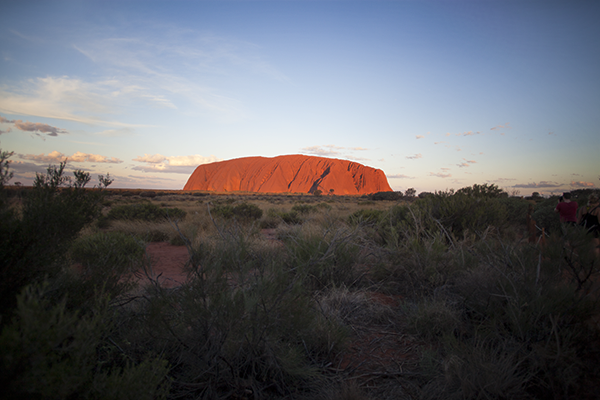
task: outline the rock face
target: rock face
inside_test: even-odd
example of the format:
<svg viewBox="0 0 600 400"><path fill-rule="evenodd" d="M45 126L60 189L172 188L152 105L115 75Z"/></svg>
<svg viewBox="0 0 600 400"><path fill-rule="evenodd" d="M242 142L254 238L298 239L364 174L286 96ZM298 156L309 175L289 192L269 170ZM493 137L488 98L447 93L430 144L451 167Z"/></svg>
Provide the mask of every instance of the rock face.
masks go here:
<svg viewBox="0 0 600 400"><path fill-rule="evenodd" d="M325 194L329 193L332 188L335 194L365 194L386 191L392 191L382 170L369 167L351 161L303 155L286 155L272 158L260 157L247 157L201 165L197 167L184 186L184 190L225 191L238 191L272 193L312 193L316 190L320 190Z"/></svg>

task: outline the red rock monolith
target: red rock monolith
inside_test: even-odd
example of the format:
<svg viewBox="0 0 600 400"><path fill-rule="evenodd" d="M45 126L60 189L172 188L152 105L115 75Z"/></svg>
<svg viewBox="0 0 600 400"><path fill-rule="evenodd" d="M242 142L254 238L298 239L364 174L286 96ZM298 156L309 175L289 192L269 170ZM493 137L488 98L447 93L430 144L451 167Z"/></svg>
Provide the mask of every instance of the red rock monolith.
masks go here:
<svg viewBox="0 0 600 400"><path fill-rule="evenodd" d="M369 167L351 161L304 155L286 155L271 158L263 157L247 157L201 165L192 173L183 190L263 192L261 193L313 193L317 190L321 190L326 195L333 188L333 194L344 195L366 194L387 191L392 191L382 170Z"/></svg>

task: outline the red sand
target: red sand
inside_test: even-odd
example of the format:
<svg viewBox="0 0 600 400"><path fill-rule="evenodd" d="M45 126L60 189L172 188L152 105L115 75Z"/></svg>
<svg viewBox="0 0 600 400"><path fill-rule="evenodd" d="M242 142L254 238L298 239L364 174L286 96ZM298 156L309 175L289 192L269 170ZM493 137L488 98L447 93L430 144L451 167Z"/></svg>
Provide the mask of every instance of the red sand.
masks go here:
<svg viewBox="0 0 600 400"><path fill-rule="evenodd" d="M151 271L149 271L151 278L158 281L162 287L170 288L178 286L186 280L187 274L184 268L189 259L189 254L186 246L173 246L166 242L154 242L147 245L146 251L150 259ZM149 279L143 274L142 280Z"/></svg>
<svg viewBox="0 0 600 400"><path fill-rule="evenodd" d="M326 195L332 188L334 194L345 195L366 194L385 191L392 191L382 170L368 167L358 163L344 160L302 155L287 155L272 158L260 157L247 157L201 165L196 168L185 185L184 190L225 191L237 191L271 193L312 193L316 190L320 190Z"/></svg>

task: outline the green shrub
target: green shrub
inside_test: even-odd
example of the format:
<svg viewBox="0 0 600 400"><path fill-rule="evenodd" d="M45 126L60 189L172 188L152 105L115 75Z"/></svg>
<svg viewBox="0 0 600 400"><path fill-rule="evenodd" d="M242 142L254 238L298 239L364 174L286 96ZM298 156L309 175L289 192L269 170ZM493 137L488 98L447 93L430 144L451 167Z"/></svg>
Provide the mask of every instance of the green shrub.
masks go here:
<svg viewBox="0 0 600 400"><path fill-rule="evenodd" d="M281 220L281 219L277 210L271 208L267 210L266 216L260 222L260 228L263 229L271 229L275 228L280 224Z"/></svg>
<svg viewBox="0 0 600 400"><path fill-rule="evenodd" d="M379 192L369 195L369 198L373 201L383 201L381 200L390 201L395 201L401 198L402 197L402 193L390 191L386 191L384 192Z"/></svg>
<svg viewBox="0 0 600 400"><path fill-rule="evenodd" d="M88 236L84 236L76 240L71 247L71 255L74 261L80 263L86 268L90 268L106 266L122 269L138 266L141 264L145 251L145 245L130 235L120 232L100 232Z"/></svg>
<svg viewBox="0 0 600 400"><path fill-rule="evenodd" d="M153 198L157 196L157 193L154 191L144 191L140 193L140 197L149 198Z"/></svg>
<svg viewBox="0 0 600 400"><path fill-rule="evenodd" d="M385 212L383 210L366 209L362 210L359 210L353 213L348 219L348 223L355 225L359 223L376 224L380 221L383 216Z"/></svg>
<svg viewBox="0 0 600 400"><path fill-rule="evenodd" d="M441 347L436 356L438 365L437 375L424 386L423 398L475 398L482 394L490 398L510 397L515 398L585 397L585 382L594 380L600 373L599 369L592 366L600 353L598 346L589 344L598 341L598 330L590 325L597 309L597 301L584 294L593 286L592 281L580 279L587 272L597 273L590 247L580 232L573 231L572 235L548 245L549 249L543 259L536 248L486 240L469 249L481 262L476 268L465 270L453 281L444 281L437 291L439 304L427 313L415 312L412 319L415 328L420 325L425 337L432 341L431 332L436 333ZM454 309L451 319L440 317L439 310ZM569 247L564 246L560 241L568 241Z"/></svg>
<svg viewBox="0 0 600 400"><path fill-rule="evenodd" d="M78 170L74 172L74 179L64 175L66 163L62 163L58 166L50 166L45 174L37 174L33 187L22 200L22 211L18 214L4 202L0 202L0 215L2 219L0 226L0 297L0 313L4 313L13 306L17 295L24 286L42 279L50 279L57 276L63 269L67 250L81 229L100 214L103 193L102 189L112 183L109 177L99 176L99 189L89 190L84 188L90 179L89 174Z"/></svg>
<svg viewBox="0 0 600 400"><path fill-rule="evenodd" d="M292 211L303 215L311 213L316 211L316 207L306 204L297 204L292 207Z"/></svg>
<svg viewBox="0 0 600 400"><path fill-rule="evenodd" d="M169 381L165 379L169 369L166 361L149 356L137 361L122 355L122 347L111 338L112 329L108 309L100 307L93 313L82 315L65 307L65 301L58 302L50 301L46 294L47 286L29 286L19 295L14 318L11 323L5 325L0 334L0 382L4 399L38 398L45 399L87 398L102 399L156 399L165 398L169 390Z"/></svg>
<svg viewBox="0 0 600 400"><path fill-rule="evenodd" d="M146 202L141 203L117 206L111 209L108 213L107 218L115 220L131 220L158 221L168 219L172 219L179 220L184 218L187 214L185 211L178 208L162 208L152 203Z"/></svg>
<svg viewBox="0 0 600 400"><path fill-rule="evenodd" d="M229 219L233 218L234 214L233 212L233 208L230 204L226 204L222 205L218 204L212 208L211 214L214 214L216 217L220 217L225 219Z"/></svg>
<svg viewBox="0 0 600 400"><path fill-rule="evenodd" d="M314 206L318 209L325 211L330 211L332 208L333 207L329 204L324 202L321 202Z"/></svg>
<svg viewBox="0 0 600 400"><path fill-rule="evenodd" d="M73 244L70 251L71 259L81 265L81 273L70 279L63 279L59 285L65 292L69 293L69 306L73 306L72 302L76 302L75 306L81 308L89 308L94 301L94 297L103 294L113 297L121 295L134 287L133 278L133 273L141 268L144 261L145 247L144 243L128 234L117 232L102 232L78 238Z"/></svg>
<svg viewBox="0 0 600 400"><path fill-rule="evenodd" d="M303 219L300 214L297 210L285 211L281 211L274 209L269 209L266 217L261 223L261 228L276 228L282 222L289 225L297 225L302 223Z"/></svg>
<svg viewBox="0 0 600 400"><path fill-rule="evenodd" d="M507 222L517 225L522 225L526 222L528 210L529 210L530 202L520 198L514 197L501 197L496 200L506 208L506 214Z"/></svg>
<svg viewBox="0 0 600 400"><path fill-rule="evenodd" d="M554 211L558 202L558 196L553 196L536 204L532 217L540 229L544 228L547 233L561 233L561 226L558 214Z"/></svg>
<svg viewBox="0 0 600 400"><path fill-rule="evenodd" d="M150 296L139 316L148 319L142 322L143 331L137 330L136 338L146 337L151 346L162 346L164 355L179 367L172 372L176 382L188 382L194 387L205 388L215 394L234 392L242 382L252 388L255 398L268 398L274 395L267 389L277 384L279 396L284 397L300 386L305 386L318 380L320 368L331 355L332 349L339 349L344 336L340 329L317 312L296 273L283 263L284 254L281 248L261 248L243 229L233 234L225 230L223 235L213 240L205 238L193 249L192 268L194 278L178 292L162 292L158 295ZM176 397L190 392L188 386L175 387L171 395ZM170 345L165 347L163 337L170 337Z"/></svg>
<svg viewBox="0 0 600 400"><path fill-rule="evenodd" d="M387 215L380 219L379 226L380 234L388 244L398 243L402 237L411 236L415 233L419 235L434 235L440 231L450 240L461 238L470 233L481 233L492 227L502 231L509 224L507 204L507 199L478 197L463 195L453 195L449 193L438 193L434 195L416 199L412 204L392 207ZM525 218L521 222L525 224Z"/></svg>
<svg viewBox="0 0 600 400"><path fill-rule="evenodd" d="M357 242L358 231L354 230L351 231L342 226L331 226L324 235L299 226L290 231L282 239L285 244L289 259L293 269L298 272L309 289L314 290L344 285L350 287L357 282L358 275L356 267L360 260L359 255L360 248Z"/></svg>
<svg viewBox="0 0 600 400"><path fill-rule="evenodd" d="M459 312L451 307L447 302L440 300L435 300L425 299L415 304L405 305L404 310L409 326L413 332L421 336L430 340L437 337L455 334L459 327L461 322Z"/></svg>
<svg viewBox="0 0 600 400"><path fill-rule="evenodd" d="M508 193L501 189L495 184L486 184L475 184L472 186L459 189L455 194L459 196L463 195L472 197L485 198L493 198L508 197Z"/></svg>
<svg viewBox="0 0 600 400"><path fill-rule="evenodd" d="M243 203L238 205L233 208L233 212L235 216L242 220L256 220L261 218L263 214L262 209L254 204Z"/></svg>
<svg viewBox="0 0 600 400"><path fill-rule="evenodd" d="M233 206L230 204L218 205L214 206L211 212L216 216L219 216L225 219L230 219L234 218L242 222L246 222L260 219L264 213L261 208L253 204L249 204L245 202L235 206Z"/></svg>
<svg viewBox="0 0 600 400"><path fill-rule="evenodd" d="M281 212L279 215L282 220L287 224L293 225L297 224L301 224L303 221L300 216L298 212L291 210L293 211L285 212Z"/></svg>

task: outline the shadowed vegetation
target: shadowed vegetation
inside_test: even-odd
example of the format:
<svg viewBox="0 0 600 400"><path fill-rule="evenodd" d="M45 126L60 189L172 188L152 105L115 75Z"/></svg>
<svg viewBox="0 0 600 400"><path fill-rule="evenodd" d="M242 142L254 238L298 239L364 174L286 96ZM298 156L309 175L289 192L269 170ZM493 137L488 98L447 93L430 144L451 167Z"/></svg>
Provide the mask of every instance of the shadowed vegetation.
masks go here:
<svg viewBox="0 0 600 400"><path fill-rule="evenodd" d="M152 193L144 196L104 190L111 180L103 177L97 190L84 189L90 178L79 170L71 181L65 177L62 163L36 179L35 187L9 198L7 153L2 153L0 197L2 274L1 278L2 301L0 325L1 383L7 398L338 399L411 399L592 398L600 378L597 289L598 265L590 237L581 230L552 227L554 213L546 203L510 197L493 185L478 185L453 191L372 199L338 196L285 196ZM136 285L133 276L153 268L143 253L147 241L168 241L188 247L187 282L169 290L148 277ZM530 233L526 224L529 207L540 229ZM545 246L537 245L544 220ZM260 230L268 227L269 238Z"/></svg>

